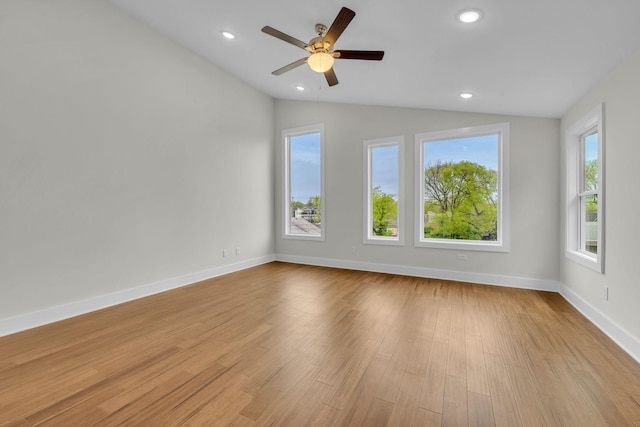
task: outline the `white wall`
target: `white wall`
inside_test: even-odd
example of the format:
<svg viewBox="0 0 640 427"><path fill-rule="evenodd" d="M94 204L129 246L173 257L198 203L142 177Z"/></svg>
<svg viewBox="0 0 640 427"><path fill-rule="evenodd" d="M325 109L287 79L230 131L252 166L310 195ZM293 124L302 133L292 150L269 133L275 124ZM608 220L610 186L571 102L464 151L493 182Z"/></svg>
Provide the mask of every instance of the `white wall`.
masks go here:
<svg viewBox="0 0 640 427"><path fill-rule="evenodd" d="M273 255L273 134L274 101L102 1L56 0L3 0L0 4L0 320L222 266ZM222 249L240 247L241 254L222 259Z"/></svg>
<svg viewBox="0 0 640 427"><path fill-rule="evenodd" d="M640 358L640 277L638 273L638 261L640 253L637 228L640 209L638 163L640 156L640 135L638 128L640 113L640 85L637 80L640 75L640 49L598 84L566 113L562 119L562 134L599 103L605 102L604 124L605 140L605 257L604 274L599 274L567 259L561 254L561 278L569 293L581 300L587 310L594 310L631 336L631 341L625 345ZM563 190L562 195L562 235L565 236L565 194ZM566 176L564 143L561 152L563 189ZM606 284L609 288L609 301L603 300L603 288Z"/></svg>
<svg viewBox="0 0 640 427"><path fill-rule="evenodd" d="M640 343L640 288L634 266L638 253L634 229L640 204L630 185L636 182L635 166L640 155L640 140L634 126L640 116L639 96L640 51L589 92L561 120L557 120L412 109L289 101L273 100L103 2L95 0L3 0L0 7L0 323L5 319L172 279L273 255L372 267L382 264L398 266L400 272L433 271L467 274L463 279L495 280L504 277L503 283L530 285L563 282L565 293ZM413 247L414 133L510 121L511 125L511 252L505 253L467 252L468 262L456 261L457 251ZM605 101L607 171L606 246L605 275L596 274L564 258L564 213L557 210L564 205L564 130L597 104ZM281 130L324 122L326 134L327 233L325 242L282 240ZM407 239L404 247L362 245L363 140L399 135L405 136L406 217ZM242 248L241 255L221 258L222 249ZM610 287L610 301L602 300L602 286Z"/></svg>
<svg viewBox="0 0 640 427"><path fill-rule="evenodd" d="M326 240L322 242L282 239L282 174L276 174L276 251L280 259L289 260L304 258L305 263L314 259L335 266L335 260L341 260L345 266L370 266L382 264L407 267L392 271L421 274L415 269L430 269L427 274L456 271L447 275L461 279L553 289L559 277L558 240L559 166L558 156L559 134L559 120L387 107L372 107L352 105L276 100L276 170L281 171L283 160L281 130L324 122L326 147ZM511 126L511 252L505 253L467 252L468 262L457 261L455 255L461 251L413 247L414 215L414 135L418 133L509 121ZM405 247L363 245L363 140L399 135L405 136L405 195L407 237ZM524 284L512 279L517 277L528 279ZM356 246L356 254L351 253L351 246Z"/></svg>

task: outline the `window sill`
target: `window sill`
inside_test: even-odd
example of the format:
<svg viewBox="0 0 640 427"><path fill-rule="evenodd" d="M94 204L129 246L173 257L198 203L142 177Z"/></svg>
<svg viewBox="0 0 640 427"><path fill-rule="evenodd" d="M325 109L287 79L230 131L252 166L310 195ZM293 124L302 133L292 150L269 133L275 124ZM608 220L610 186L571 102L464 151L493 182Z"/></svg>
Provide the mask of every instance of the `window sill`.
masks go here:
<svg viewBox="0 0 640 427"><path fill-rule="evenodd" d="M420 239L415 242L415 247L436 248L440 249L461 250L495 252L499 252L506 253L510 251L508 245L502 242L479 241L457 240L431 239L428 240L424 239Z"/></svg>
<svg viewBox="0 0 640 427"><path fill-rule="evenodd" d="M375 238L368 238L363 241L363 244L374 245L398 246L404 246L403 240L398 238L392 238L379 237Z"/></svg>
<svg viewBox="0 0 640 427"><path fill-rule="evenodd" d="M567 258L579 264L599 273L604 274L602 262L597 256L594 256L577 251L567 251L565 254Z"/></svg>
<svg viewBox="0 0 640 427"><path fill-rule="evenodd" d="M321 236L315 235L304 235L288 234L284 234L282 239L298 240L319 241L323 241L325 240L324 236L320 235Z"/></svg>

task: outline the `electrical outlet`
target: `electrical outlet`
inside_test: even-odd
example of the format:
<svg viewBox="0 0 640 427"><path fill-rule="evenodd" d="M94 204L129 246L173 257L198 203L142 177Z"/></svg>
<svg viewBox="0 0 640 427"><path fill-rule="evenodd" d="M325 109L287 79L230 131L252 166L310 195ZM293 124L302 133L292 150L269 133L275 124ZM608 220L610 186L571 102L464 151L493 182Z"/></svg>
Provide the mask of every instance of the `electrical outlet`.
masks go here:
<svg viewBox="0 0 640 427"><path fill-rule="evenodd" d="M467 255L465 254L457 254L457 260L460 261L467 261Z"/></svg>
<svg viewBox="0 0 640 427"><path fill-rule="evenodd" d="M357 250L356 251L356 246L352 246L351 248L351 252L352 254L356 254Z"/></svg>
<svg viewBox="0 0 640 427"><path fill-rule="evenodd" d="M240 247L236 247L235 249L235 253L236 255L240 255L241 251Z"/></svg>
<svg viewBox="0 0 640 427"><path fill-rule="evenodd" d="M603 289L603 298L604 300L608 300L609 298L609 290L608 286L604 286Z"/></svg>
<svg viewBox="0 0 640 427"><path fill-rule="evenodd" d="M223 257L227 257L228 255L228 251L227 249L223 249L222 254Z"/></svg>

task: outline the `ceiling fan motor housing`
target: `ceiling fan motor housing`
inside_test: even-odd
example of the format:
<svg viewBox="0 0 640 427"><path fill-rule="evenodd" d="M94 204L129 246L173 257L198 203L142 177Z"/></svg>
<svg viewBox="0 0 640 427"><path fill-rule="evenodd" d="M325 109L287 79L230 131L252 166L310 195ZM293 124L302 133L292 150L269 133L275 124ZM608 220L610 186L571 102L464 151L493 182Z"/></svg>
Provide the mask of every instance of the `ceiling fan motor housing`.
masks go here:
<svg viewBox="0 0 640 427"><path fill-rule="evenodd" d="M323 37L325 36L328 29L326 25L319 23L318 22L315 26L315 30L318 35L318 36Z"/></svg>
<svg viewBox="0 0 640 427"><path fill-rule="evenodd" d="M331 46L329 42L325 41L323 41L323 36L319 36L310 40L308 44L308 50L313 53L322 52L327 52L330 50Z"/></svg>

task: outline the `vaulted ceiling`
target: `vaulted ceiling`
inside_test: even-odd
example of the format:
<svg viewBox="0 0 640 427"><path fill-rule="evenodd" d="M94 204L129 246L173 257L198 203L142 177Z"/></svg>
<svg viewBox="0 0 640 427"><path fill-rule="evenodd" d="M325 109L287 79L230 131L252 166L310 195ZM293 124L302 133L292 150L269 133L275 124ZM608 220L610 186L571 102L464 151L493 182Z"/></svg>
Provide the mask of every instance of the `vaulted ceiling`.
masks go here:
<svg viewBox="0 0 640 427"><path fill-rule="evenodd" d="M636 0L430 0L360 0L315 2L296 0L109 0L116 5L256 88L276 98L425 108L548 117L559 117L593 85L640 46L640 1ZM261 28L268 25L307 43L315 34L315 23L330 25L343 5L357 13L336 44L336 49L385 50L383 61L336 60L334 68L340 83L329 88L323 75L313 72L305 65L276 77L271 72L306 55L305 51L261 32ZM457 13L465 9L479 9L483 16L475 24L463 24L457 20ZM220 35L223 30L231 32L237 37L230 41ZM475 95L470 99L459 98L460 92L470 92ZM304 91L296 90L297 85L304 86Z"/></svg>

